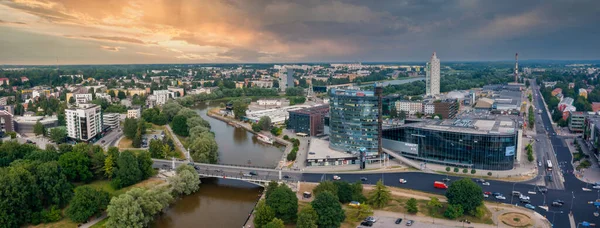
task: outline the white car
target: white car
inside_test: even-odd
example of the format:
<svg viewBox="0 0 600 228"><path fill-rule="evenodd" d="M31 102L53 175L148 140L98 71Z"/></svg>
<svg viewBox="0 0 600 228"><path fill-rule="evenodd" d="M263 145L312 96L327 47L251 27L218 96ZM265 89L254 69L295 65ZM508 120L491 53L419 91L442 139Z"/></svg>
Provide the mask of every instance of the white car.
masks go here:
<svg viewBox="0 0 600 228"><path fill-rule="evenodd" d="M491 185L490 184L489 182L483 182L482 185L487 186Z"/></svg>
<svg viewBox="0 0 600 228"><path fill-rule="evenodd" d="M501 195L499 195L494 198L501 200L505 200L507 198Z"/></svg>
<svg viewBox="0 0 600 228"><path fill-rule="evenodd" d="M521 195L520 198L521 199L526 200L530 200L530 197L525 195Z"/></svg>
<svg viewBox="0 0 600 228"><path fill-rule="evenodd" d="M408 182L404 179L399 179L399 183L400 183L404 184Z"/></svg>
<svg viewBox="0 0 600 228"><path fill-rule="evenodd" d="M341 177L340 177L336 175L334 175L333 178L335 180L341 180Z"/></svg>
<svg viewBox="0 0 600 228"><path fill-rule="evenodd" d="M595 185L591 188L596 189L600 189L600 185Z"/></svg>
<svg viewBox="0 0 600 228"><path fill-rule="evenodd" d="M488 198L490 196L486 194L483 194L483 195L484 198Z"/></svg>

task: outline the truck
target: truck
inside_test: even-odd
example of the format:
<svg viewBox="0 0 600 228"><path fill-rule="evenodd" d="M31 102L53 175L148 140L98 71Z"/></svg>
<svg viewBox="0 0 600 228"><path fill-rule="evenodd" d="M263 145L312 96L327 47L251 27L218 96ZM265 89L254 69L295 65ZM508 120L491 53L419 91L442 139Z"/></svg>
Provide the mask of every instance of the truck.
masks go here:
<svg viewBox="0 0 600 228"><path fill-rule="evenodd" d="M439 181L435 181L434 183L434 187L440 189L446 189L449 187L444 183Z"/></svg>

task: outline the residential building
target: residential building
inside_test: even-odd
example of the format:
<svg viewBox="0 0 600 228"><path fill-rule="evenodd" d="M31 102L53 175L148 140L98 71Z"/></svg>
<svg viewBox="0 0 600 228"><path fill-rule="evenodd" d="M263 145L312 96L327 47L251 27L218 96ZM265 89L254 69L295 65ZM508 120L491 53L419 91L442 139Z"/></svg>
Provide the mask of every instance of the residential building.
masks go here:
<svg viewBox="0 0 600 228"><path fill-rule="evenodd" d="M154 108L152 107L156 106L157 98L157 96L153 95L149 95L146 99L146 107L149 108Z"/></svg>
<svg viewBox="0 0 600 228"><path fill-rule="evenodd" d="M235 87L236 89L241 88L243 88L245 84L245 82L235 82Z"/></svg>
<svg viewBox="0 0 600 228"><path fill-rule="evenodd" d="M10 80L9 79L4 77L5 78L0 78L0 85L8 85L10 84Z"/></svg>
<svg viewBox="0 0 600 228"><path fill-rule="evenodd" d="M173 92L166 90L157 90L153 91L153 94L156 98L156 105L161 106L165 104L168 100L174 97L174 96Z"/></svg>
<svg viewBox="0 0 600 228"><path fill-rule="evenodd" d="M561 101L560 102L557 107L559 110L560 111L564 111L564 110L567 106L571 106L572 105L574 101L573 98L567 97L565 98Z"/></svg>
<svg viewBox="0 0 600 228"><path fill-rule="evenodd" d="M109 102L113 101L112 100L112 98L109 94L105 93L96 93L96 99L104 99L108 101Z"/></svg>
<svg viewBox="0 0 600 228"><path fill-rule="evenodd" d="M294 73L294 70L291 68L287 68L286 70L285 81L286 79L287 88L291 88L295 87L295 82L293 77Z"/></svg>
<svg viewBox="0 0 600 228"><path fill-rule="evenodd" d="M588 115L586 112L576 111L569 113L568 122L568 127L571 132L583 132L585 121L585 120Z"/></svg>
<svg viewBox="0 0 600 228"><path fill-rule="evenodd" d="M46 129L58 126L58 118L55 116L48 117L40 116L13 116L13 125L15 132L16 132L22 135L33 135L34 125L39 121Z"/></svg>
<svg viewBox="0 0 600 228"><path fill-rule="evenodd" d="M102 121L102 116L101 107L97 105L93 104L82 104L75 108L65 109L66 117L68 137L75 140L88 141L94 138L99 135L102 131L103 124Z"/></svg>
<svg viewBox="0 0 600 228"><path fill-rule="evenodd" d="M13 114L5 110L0 110L0 132L2 133L12 132L14 131L13 122Z"/></svg>
<svg viewBox="0 0 600 228"><path fill-rule="evenodd" d="M435 105L432 103L428 103L430 102L423 104L423 113L427 115L431 115L435 114Z"/></svg>
<svg viewBox="0 0 600 228"><path fill-rule="evenodd" d="M459 104L457 100L448 99L446 100L438 100L433 102L435 113L436 114L440 114L443 119L453 119L456 115L458 112L459 108Z"/></svg>
<svg viewBox="0 0 600 228"><path fill-rule="evenodd" d="M552 90L551 94L552 96L556 96L558 94L562 94L562 89L560 88L554 88L556 89Z"/></svg>
<svg viewBox="0 0 600 228"><path fill-rule="evenodd" d="M423 106L422 102L418 101L411 101L403 100L401 101L396 101L395 106L396 106L396 110L399 112L403 111L408 114L413 115L417 113L423 113Z"/></svg>
<svg viewBox="0 0 600 228"><path fill-rule="evenodd" d="M115 129L119 128L120 118L120 114L118 113L105 113L102 115L103 119L103 125L106 126L110 127L110 129Z"/></svg>
<svg viewBox="0 0 600 228"><path fill-rule="evenodd" d="M5 97L1 97L0 100L0 106L4 106L9 104L10 102L15 100L15 97L13 96L9 96Z"/></svg>
<svg viewBox="0 0 600 228"><path fill-rule="evenodd" d="M93 97L91 93L87 93L83 94L74 94L74 97L77 104L79 104L88 103L92 101L92 97Z"/></svg>
<svg viewBox="0 0 600 228"><path fill-rule="evenodd" d="M146 94L146 89L142 89L134 88L133 89L129 89L125 92L127 96L132 96L136 95L141 96L145 96ZM115 94L118 94L118 91L115 91Z"/></svg>
<svg viewBox="0 0 600 228"><path fill-rule="evenodd" d="M386 116L389 115L392 108L393 107L395 107L397 101L402 100L403 96L401 96L397 94L391 94L393 95L384 96L382 99L382 115ZM324 99L324 103L329 103L327 102L329 101L325 102L325 100Z"/></svg>
<svg viewBox="0 0 600 228"><path fill-rule="evenodd" d="M385 129L382 133L383 141L383 147L408 158L422 162L438 164L447 166L489 170L512 170L521 152L522 134L517 126L517 122L513 119L502 117L502 118L474 120L469 119L447 120L429 120L404 124Z"/></svg>
<svg viewBox="0 0 600 228"><path fill-rule="evenodd" d="M554 88L556 86L557 82L555 81L551 82L543 82L544 86L545 87Z"/></svg>
<svg viewBox="0 0 600 228"><path fill-rule="evenodd" d="M139 108L135 108L131 109L128 109L127 114L127 118L137 119L141 117L141 109Z"/></svg>
<svg viewBox="0 0 600 228"><path fill-rule="evenodd" d="M251 81L252 85L252 87L263 88L272 88L273 86L273 81L269 80L259 80L257 81Z"/></svg>
<svg viewBox="0 0 600 228"><path fill-rule="evenodd" d="M324 134L324 121L325 117L329 112L329 105L320 105L312 107L298 110L289 111L289 116L288 121L287 128L297 133L303 133L312 136L318 136Z"/></svg>
<svg viewBox="0 0 600 228"><path fill-rule="evenodd" d="M184 88L174 87L168 87L168 89L166 90L173 92L174 95L177 94L176 98L177 97L183 97L184 95Z"/></svg>
<svg viewBox="0 0 600 228"><path fill-rule="evenodd" d="M331 89L330 96L330 121L329 125L330 131L330 148L339 151L358 154L359 150L364 149L366 157L370 158L377 157L381 152L381 140L380 135L382 123L381 112L382 107L381 102L382 87L375 87L375 91L352 90L338 89Z"/></svg>
<svg viewBox="0 0 600 228"><path fill-rule="evenodd" d="M600 102L592 102L591 107L592 105L592 111L597 113L600 112Z"/></svg>
<svg viewBox="0 0 600 228"><path fill-rule="evenodd" d="M190 94L211 94L211 88L205 87L201 87L203 88L198 88L191 91L190 90Z"/></svg>
<svg viewBox="0 0 600 228"><path fill-rule="evenodd" d="M281 100L277 99L260 99L256 101L257 105L264 106L281 106L282 104Z"/></svg>
<svg viewBox="0 0 600 228"><path fill-rule="evenodd" d="M588 94L588 93L586 89L580 88L579 91L579 96L585 97L587 100Z"/></svg>
<svg viewBox="0 0 600 228"><path fill-rule="evenodd" d="M431 96L435 96L440 94L440 61L437 57L435 52L434 52L429 62L427 63L426 68L426 95Z"/></svg>

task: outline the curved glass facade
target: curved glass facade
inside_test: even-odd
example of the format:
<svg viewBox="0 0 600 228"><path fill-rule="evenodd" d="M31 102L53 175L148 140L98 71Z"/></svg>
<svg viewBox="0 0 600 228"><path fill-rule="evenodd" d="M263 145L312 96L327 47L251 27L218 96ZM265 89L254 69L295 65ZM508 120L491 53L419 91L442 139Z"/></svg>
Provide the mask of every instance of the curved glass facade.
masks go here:
<svg viewBox="0 0 600 228"><path fill-rule="evenodd" d="M395 151L406 157L430 163L440 164L457 167L464 167L489 170L509 170L513 168L518 137L518 133L487 133L476 134L472 132L451 131L425 128L410 126L402 126L402 127L390 129L384 129L382 135L384 148Z"/></svg>
<svg viewBox="0 0 600 228"><path fill-rule="evenodd" d="M378 121L379 113L378 98L373 91L339 90L334 89L331 91L330 108L330 148L340 151L355 153L362 147L366 148L366 156L373 156L378 154L379 140L379 128Z"/></svg>

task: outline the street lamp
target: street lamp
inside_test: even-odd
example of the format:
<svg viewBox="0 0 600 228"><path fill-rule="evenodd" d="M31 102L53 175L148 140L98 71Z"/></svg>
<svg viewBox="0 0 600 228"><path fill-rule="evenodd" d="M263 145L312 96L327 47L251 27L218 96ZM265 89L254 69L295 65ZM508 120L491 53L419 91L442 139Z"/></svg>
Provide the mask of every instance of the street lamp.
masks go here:
<svg viewBox="0 0 600 228"><path fill-rule="evenodd" d="M563 211L547 211L553 213L553 216L551 224L553 227L554 223L555 215L557 213L561 213L562 215Z"/></svg>
<svg viewBox="0 0 600 228"><path fill-rule="evenodd" d="M572 199L570 208L570 212L572 215L572 210L574 198L575 198L574 193L572 190Z"/></svg>

